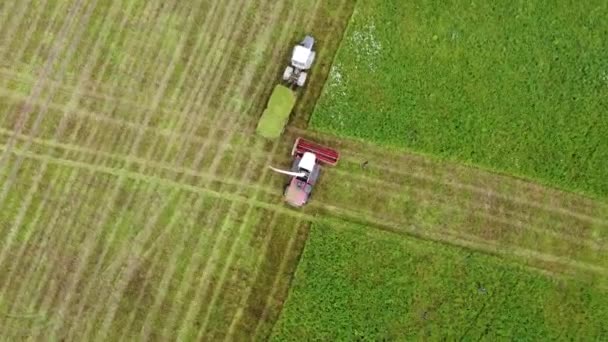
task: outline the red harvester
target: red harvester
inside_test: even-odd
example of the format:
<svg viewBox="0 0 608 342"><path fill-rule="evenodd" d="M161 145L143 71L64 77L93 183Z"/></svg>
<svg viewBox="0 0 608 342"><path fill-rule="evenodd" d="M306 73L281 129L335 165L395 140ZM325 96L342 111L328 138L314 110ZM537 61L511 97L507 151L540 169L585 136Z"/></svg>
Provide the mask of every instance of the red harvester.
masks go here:
<svg viewBox="0 0 608 342"><path fill-rule="evenodd" d="M297 138L292 149L291 154L294 158L291 169L288 171L275 168L270 165L271 170L290 176L289 183L285 186L284 197L286 202L295 207L301 207L309 201L313 188L317 181L320 175L321 165L328 165L333 166L337 164L339 157L339 153L335 150L330 148L302 138Z"/></svg>

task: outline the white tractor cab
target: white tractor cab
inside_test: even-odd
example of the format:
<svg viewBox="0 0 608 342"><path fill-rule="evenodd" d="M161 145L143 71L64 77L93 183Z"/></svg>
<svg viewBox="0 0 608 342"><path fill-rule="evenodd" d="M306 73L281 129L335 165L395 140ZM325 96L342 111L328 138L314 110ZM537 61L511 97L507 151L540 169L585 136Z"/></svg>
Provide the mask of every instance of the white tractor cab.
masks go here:
<svg viewBox="0 0 608 342"><path fill-rule="evenodd" d="M314 37L307 35L299 44L294 47L291 59L291 65L287 66L283 74L283 80L290 84L296 84L300 87L304 86L307 76L306 70L310 70L315 58L315 51L312 50L314 45Z"/></svg>

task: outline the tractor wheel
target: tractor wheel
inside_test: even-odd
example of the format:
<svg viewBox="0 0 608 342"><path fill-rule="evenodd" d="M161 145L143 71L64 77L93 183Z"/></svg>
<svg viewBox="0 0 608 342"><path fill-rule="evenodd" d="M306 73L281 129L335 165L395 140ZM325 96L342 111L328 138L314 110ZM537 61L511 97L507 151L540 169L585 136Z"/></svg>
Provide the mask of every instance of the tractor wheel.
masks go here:
<svg viewBox="0 0 608 342"><path fill-rule="evenodd" d="M284 81L288 81L292 76L294 71L293 67L289 66L287 66L283 74L283 79Z"/></svg>
<svg viewBox="0 0 608 342"><path fill-rule="evenodd" d="M299 76L298 75L297 84L298 86L303 87L306 81L307 77L307 73L305 72L301 72Z"/></svg>

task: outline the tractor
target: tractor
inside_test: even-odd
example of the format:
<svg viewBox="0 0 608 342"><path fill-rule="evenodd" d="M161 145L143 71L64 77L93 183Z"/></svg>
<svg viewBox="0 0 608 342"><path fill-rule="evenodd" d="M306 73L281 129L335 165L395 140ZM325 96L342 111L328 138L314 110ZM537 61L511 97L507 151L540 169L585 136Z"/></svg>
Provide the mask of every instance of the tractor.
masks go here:
<svg viewBox="0 0 608 342"><path fill-rule="evenodd" d="M307 73L306 71L310 69L315 59L315 51L312 50L315 41L313 37L308 34L299 44L294 47L291 59L291 65L287 66L283 74L283 81L287 82L287 84L291 85L295 84L300 87L303 87L307 78Z"/></svg>
<svg viewBox="0 0 608 342"><path fill-rule="evenodd" d="M294 158L292 164L291 171L283 170L269 166L273 171L290 176L290 180L285 187L284 192L284 198L287 203L294 207L301 207L308 203L315 185L320 175L321 165L335 166L339 158L339 154L336 150L323 146L302 138L297 138L292 149L291 154Z"/></svg>

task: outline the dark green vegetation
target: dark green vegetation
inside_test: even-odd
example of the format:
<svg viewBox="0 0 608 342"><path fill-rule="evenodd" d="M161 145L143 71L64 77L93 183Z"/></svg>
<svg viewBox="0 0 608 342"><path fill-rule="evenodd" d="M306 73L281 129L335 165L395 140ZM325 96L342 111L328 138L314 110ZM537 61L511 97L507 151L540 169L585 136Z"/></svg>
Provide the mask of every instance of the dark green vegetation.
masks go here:
<svg viewBox="0 0 608 342"><path fill-rule="evenodd" d="M267 106L262 115L256 129L257 133L266 138L271 139L276 139L280 137L289 118L296 101L296 96L290 89L282 85L276 85Z"/></svg>
<svg viewBox="0 0 608 342"><path fill-rule="evenodd" d="M312 120L314 128L399 147L403 147L539 180L548 184L605 198L608 194L608 67L605 60L608 49L608 2L602 0L509 2L429 1L364 0L359 2Z"/></svg>
<svg viewBox="0 0 608 342"><path fill-rule="evenodd" d="M432 340L454 339L517 340L605 340L608 336L608 294L583 284L555 281L536 272L506 263L497 258L460 249L412 239L399 235L336 222L313 225L285 307L273 333L274 340L417 340L428 338Z"/></svg>

